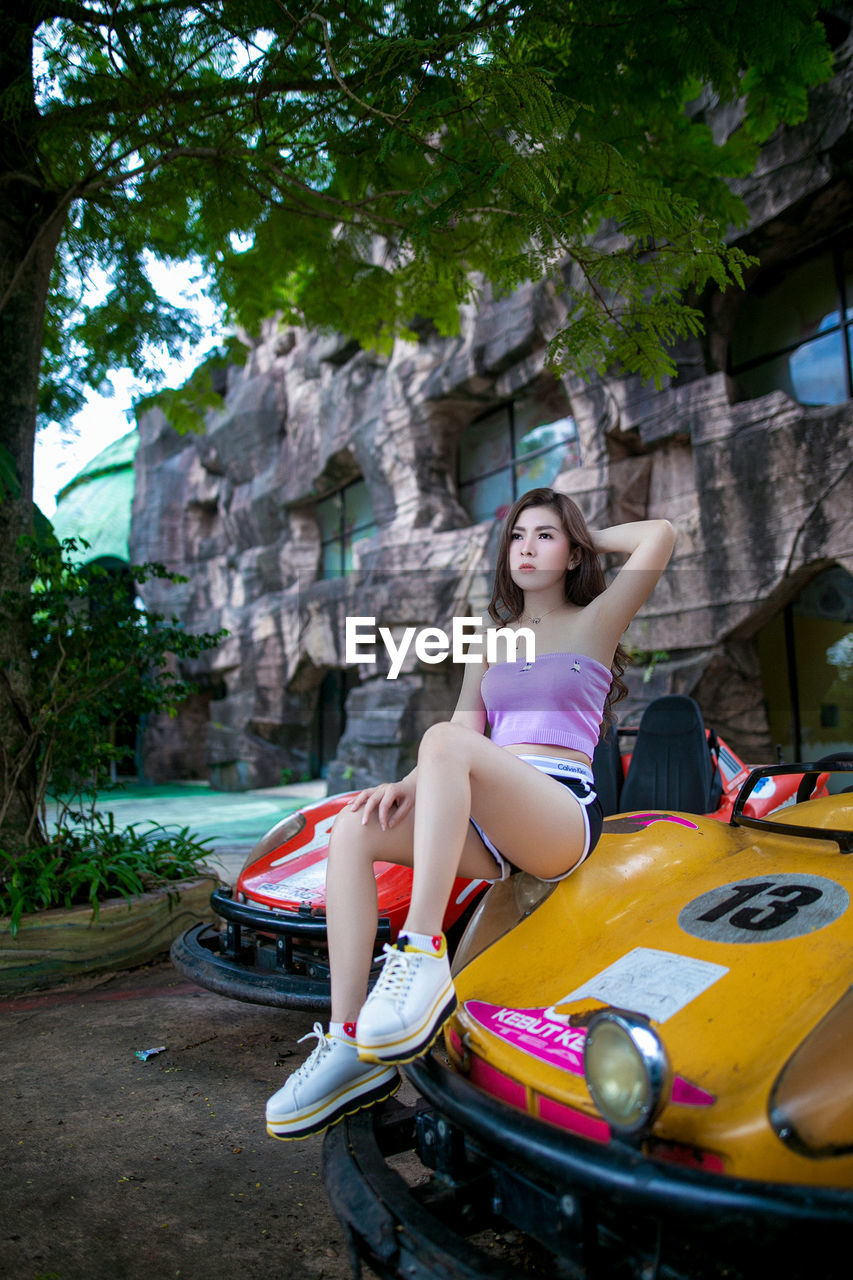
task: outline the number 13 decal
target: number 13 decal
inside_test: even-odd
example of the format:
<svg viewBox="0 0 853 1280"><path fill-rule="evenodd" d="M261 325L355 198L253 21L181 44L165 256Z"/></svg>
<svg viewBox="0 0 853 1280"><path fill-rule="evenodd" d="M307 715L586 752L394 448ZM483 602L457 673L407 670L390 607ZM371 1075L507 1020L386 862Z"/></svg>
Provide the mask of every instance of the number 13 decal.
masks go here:
<svg viewBox="0 0 853 1280"><path fill-rule="evenodd" d="M840 884L822 877L806 875L779 874L720 886L702 895L686 906L679 915L679 926L694 936L720 942L748 942L771 941L800 936L824 927L840 917L850 904L848 894Z"/></svg>

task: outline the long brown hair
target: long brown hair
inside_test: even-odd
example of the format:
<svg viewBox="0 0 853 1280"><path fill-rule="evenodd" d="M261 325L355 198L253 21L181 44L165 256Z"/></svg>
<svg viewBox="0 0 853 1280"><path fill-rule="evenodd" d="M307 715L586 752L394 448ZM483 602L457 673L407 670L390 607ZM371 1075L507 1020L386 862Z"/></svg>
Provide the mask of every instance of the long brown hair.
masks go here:
<svg viewBox="0 0 853 1280"><path fill-rule="evenodd" d="M491 619L500 624L519 622L524 608L524 597L521 588L512 580L509 564L509 553L511 534L523 511L532 507L551 508L557 515L573 549L580 550L580 561L576 567L567 569L564 578L564 598L567 603L585 606L606 589L606 582L599 558L583 514L575 502L566 495L550 488L541 487L525 492L513 505L506 518L499 543L493 590L488 610ZM627 686L622 678L630 657L620 643L616 649L611 667L612 684L605 703L603 725L605 729L613 722L612 707L627 695Z"/></svg>

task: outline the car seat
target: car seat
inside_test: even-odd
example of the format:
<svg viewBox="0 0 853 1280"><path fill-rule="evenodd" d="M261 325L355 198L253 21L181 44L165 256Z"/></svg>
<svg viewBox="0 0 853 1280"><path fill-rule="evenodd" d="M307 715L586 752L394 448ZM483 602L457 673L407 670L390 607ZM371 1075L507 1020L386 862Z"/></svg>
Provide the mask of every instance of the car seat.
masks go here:
<svg viewBox="0 0 853 1280"><path fill-rule="evenodd" d="M709 744L700 707L692 698L681 695L670 695L656 699L646 708L641 719L630 765L621 791L619 810L625 812L646 809L674 809L699 814L711 813L718 807L722 790L720 777L711 753L716 737Z"/></svg>
<svg viewBox="0 0 853 1280"><path fill-rule="evenodd" d="M596 791L603 808L604 816L610 816L619 813L620 796L623 782L623 771L616 724L611 724L601 736L593 754L592 765Z"/></svg>

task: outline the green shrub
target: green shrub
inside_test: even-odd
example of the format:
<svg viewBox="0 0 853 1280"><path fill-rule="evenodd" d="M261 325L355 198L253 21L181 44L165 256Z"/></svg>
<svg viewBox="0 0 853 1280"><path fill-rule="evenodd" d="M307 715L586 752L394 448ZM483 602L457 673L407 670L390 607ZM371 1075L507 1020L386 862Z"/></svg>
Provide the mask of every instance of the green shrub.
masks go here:
<svg viewBox="0 0 853 1280"><path fill-rule="evenodd" d="M0 604L0 619L14 612L26 618L32 655L32 708L26 724L26 735L13 754L0 742L0 773L5 781L0 799L0 823L7 805L24 789L30 809L27 844L44 845L47 795L61 798L57 825L63 828L66 809L95 808L98 792L109 788L117 765L126 749L116 744L116 726L156 714L176 715L177 706L196 690L184 672L227 633L187 633L178 618L147 612L136 595L139 585L154 579L177 584L186 581L159 564L130 565L114 571L96 563L80 563L75 557L88 546L84 540L21 539L26 571L20 592L6 594ZM0 863L0 881L9 874Z"/></svg>
<svg viewBox="0 0 853 1280"><path fill-rule="evenodd" d="M31 849L14 858L0 850L0 858L7 864L0 888L0 916L9 917L12 936L16 936L21 917L45 909L90 904L97 919L99 902L110 897L136 895L172 882L196 876L204 870L204 859L211 854L210 841L193 836L188 827L169 827L151 822L147 830L140 830L141 823L117 829L113 813L90 813L68 815L81 826L61 828L50 843Z"/></svg>

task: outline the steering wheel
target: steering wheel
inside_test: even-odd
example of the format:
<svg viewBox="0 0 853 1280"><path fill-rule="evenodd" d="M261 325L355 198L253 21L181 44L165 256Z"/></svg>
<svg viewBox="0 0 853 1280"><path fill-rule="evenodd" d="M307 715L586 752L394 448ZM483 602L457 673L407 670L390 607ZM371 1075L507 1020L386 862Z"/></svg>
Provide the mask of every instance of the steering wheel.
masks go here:
<svg viewBox="0 0 853 1280"><path fill-rule="evenodd" d="M795 803L799 804L810 798L818 779L819 774L815 771L804 774L797 790ZM820 758L814 763L818 766L826 766L827 770L831 772L831 766L835 763L846 763L853 762L853 753L847 752L838 752Z"/></svg>

